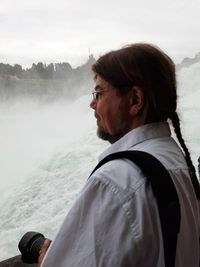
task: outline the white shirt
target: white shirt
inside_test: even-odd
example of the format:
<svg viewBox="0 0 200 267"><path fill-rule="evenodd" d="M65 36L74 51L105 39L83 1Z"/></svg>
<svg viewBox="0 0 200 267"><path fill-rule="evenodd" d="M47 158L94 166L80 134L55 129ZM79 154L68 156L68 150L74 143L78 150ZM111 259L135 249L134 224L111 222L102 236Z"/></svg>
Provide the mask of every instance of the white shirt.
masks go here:
<svg viewBox="0 0 200 267"><path fill-rule="evenodd" d="M161 228L159 218L158 208L150 186L147 185L146 180L141 171L137 166L128 160L118 159L107 163L100 168L88 179L77 200L68 214L57 235L48 250L42 265L42 267L71 267L73 266L82 267L165 267ZM180 232L178 237L176 257L176 267L195 267L199 266L199 209L193 188L189 177L187 165L180 149L171 136L169 127L167 123L152 123L134 129L108 148L100 157L100 159L112 153L124 150L142 150L150 153L159 159L169 172L175 184L179 198L181 209L181 221Z"/></svg>

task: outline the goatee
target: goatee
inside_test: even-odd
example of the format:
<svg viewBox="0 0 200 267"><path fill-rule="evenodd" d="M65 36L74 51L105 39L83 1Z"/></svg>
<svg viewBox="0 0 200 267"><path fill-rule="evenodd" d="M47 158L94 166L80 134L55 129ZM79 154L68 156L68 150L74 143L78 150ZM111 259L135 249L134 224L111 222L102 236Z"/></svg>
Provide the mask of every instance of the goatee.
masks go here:
<svg viewBox="0 0 200 267"><path fill-rule="evenodd" d="M101 139L107 141L112 144L114 143L122 137L120 136L118 136L112 135L104 131L102 128L98 127L97 130L97 136Z"/></svg>

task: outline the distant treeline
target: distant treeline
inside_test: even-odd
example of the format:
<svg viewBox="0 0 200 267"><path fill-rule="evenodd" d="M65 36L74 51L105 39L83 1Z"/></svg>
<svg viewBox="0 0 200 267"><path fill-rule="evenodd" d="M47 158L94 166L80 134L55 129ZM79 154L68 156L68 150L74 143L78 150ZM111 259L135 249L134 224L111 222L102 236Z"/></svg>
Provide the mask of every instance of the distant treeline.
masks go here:
<svg viewBox="0 0 200 267"><path fill-rule="evenodd" d="M19 79L63 79L67 80L70 76L74 74L78 74L82 72L82 67L86 65L85 64L81 66L74 69L72 68L70 64L65 62L63 63L55 63L45 64L41 62L36 63L38 64L33 63L31 67L32 68L29 68L23 69L21 65L17 64L13 65L13 66L9 64L0 63L0 75L1 77L10 76L14 76ZM93 56L94 55L90 55L87 64L89 63L93 64L95 60Z"/></svg>
<svg viewBox="0 0 200 267"><path fill-rule="evenodd" d="M14 99L16 98L27 97L36 98L42 100L53 100L57 98L69 97L72 98L76 97L82 94L87 93L91 91L93 81L92 76L91 66L95 61L94 57L90 55L86 63L76 68L72 68L69 63L55 63L45 64L41 62L35 64L34 62L30 68L23 69L21 65L17 64L13 65L8 64L0 63L0 100Z"/></svg>

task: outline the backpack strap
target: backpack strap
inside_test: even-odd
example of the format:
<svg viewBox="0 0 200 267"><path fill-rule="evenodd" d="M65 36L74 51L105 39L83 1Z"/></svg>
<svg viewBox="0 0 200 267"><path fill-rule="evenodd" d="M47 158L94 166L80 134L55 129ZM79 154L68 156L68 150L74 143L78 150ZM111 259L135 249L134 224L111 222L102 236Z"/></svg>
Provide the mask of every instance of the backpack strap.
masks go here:
<svg viewBox="0 0 200 267"><path fill-rule="evenodd" d="M109 155L99 162L93 171L90 176L99 168L104 164L109 161L117 159L126 159L130 160L138 166L142 171L144 175L150 183L152 188L153 193L157 201L159 213L162 232L164 249L165 261L165 267L174 267L175 265L177 239L180 228L180 221L181 217L180 210L180 205L177 193L173 182L168 172L165 168L160 161L150 154L146 152L140 151L122 151L115 153Z"/></svg>

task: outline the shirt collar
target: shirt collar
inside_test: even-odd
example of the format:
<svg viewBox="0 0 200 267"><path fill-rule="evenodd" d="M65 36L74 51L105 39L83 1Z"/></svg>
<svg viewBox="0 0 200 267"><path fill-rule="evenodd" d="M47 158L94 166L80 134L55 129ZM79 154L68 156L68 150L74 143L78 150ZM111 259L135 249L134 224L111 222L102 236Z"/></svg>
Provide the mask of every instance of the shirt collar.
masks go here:
<svg viewBox="0 0 200 267"><path fill-rule="evenodd" d="M128 150L132 147L140 143L150 139L162 137L167 137L171 136L171 133L168 122L160 122L158 123L152 123L143 125L132 130L125 135L120 139L114 143L102 153L99 157L99 161L101 160L109 154L121 151Z"/></svg>

